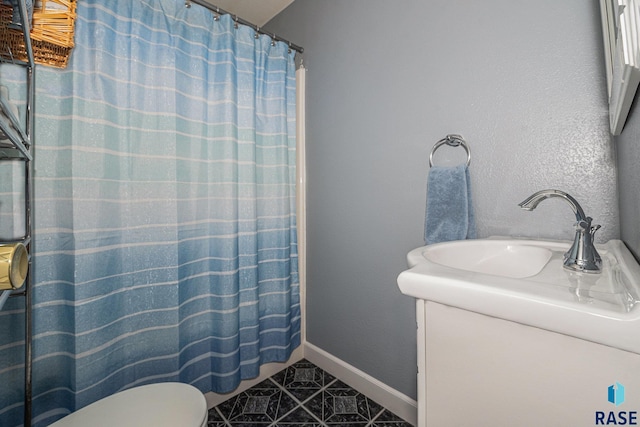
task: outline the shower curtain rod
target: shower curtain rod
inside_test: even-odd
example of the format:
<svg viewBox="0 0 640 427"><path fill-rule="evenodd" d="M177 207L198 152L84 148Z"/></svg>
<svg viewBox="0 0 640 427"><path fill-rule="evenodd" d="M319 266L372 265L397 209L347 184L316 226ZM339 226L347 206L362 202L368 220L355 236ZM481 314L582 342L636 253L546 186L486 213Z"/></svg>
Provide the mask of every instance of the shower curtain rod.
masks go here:
<svg viewBox="0 0 640 427"><path fill-rule="evenodd" d="M197 4L211 11L221 15L226 14L233 16L234 21L240 24L248 26L254 29L257 33L266 35L270 36L273 40L283 42L287 44L289 48L294 50L301 54L302 54L304 50L303 47L296 45L289 41L280 37L275 34L266 32L262 29L256 25L241 18L236 15L224 10L215 5L206 2L202 0L185 0L185 5L187 8L191 6L191 2Z"/></svg>

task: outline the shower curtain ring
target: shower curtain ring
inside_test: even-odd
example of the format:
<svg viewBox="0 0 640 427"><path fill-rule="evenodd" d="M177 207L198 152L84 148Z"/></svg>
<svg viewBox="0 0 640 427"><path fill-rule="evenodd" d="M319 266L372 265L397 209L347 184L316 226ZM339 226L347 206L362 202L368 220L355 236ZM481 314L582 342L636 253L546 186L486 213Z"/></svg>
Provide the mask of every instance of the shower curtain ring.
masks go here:
<svg viewBox="0 0 640 427"><path fill-rule="evenodd" d="M236 15L234 15L234 28L237 29L239 28L238 23L238 16Z"/></svg>
<svg viewBox="0 0 640 427"><path fill-rule="evenodd" d="M255 39L259 39L260 35L260 27L257 27L256 25L256 29L255 32L256 30L254 37Z"/></svg>
<svg viewBox="0 0 640 427"><path fill-rule="evenodd" d="M189 0L185 0L185 7L187 8L191 8L191 1Z"/></svg>

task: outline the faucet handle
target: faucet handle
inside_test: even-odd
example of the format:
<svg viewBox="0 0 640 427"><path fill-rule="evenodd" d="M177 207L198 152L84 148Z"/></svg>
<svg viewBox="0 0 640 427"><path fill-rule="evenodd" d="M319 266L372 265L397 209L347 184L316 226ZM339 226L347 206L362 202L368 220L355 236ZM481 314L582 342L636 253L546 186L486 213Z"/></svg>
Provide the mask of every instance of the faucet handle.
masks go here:
<svg viewBox="0 0 640 427"><path fill-rule="evenodd" d="M590 217L585 218L587 219L580 220L575 223L575 226L576 230L589 232L590 235L593 236L597 230L601 229L601 225L597 224L592 226L591 224L592 218Z"/></svg>
<svg viewBox="0 0 640 427"><path fill-rule="evenodd" d="M576 220L575 226L576 230L581 230L588 231L592 228L591 224L592 218L590 217L586 217L585 219L581 219L577 221ZM599 224L597 227L600 228Z"/></svg>

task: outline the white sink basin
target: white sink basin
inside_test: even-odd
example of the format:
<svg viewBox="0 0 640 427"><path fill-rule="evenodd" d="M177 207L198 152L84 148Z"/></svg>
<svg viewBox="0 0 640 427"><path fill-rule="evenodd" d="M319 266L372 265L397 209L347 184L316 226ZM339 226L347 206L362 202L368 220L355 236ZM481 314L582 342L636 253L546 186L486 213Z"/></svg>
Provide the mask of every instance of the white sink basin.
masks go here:
<svg viewBox="0 0 640 427"><path fill-rule="evenodd" d="M427 246L411 253L410 265L420 263L422 259L426 259L434 263L457 269L512 278L524 278L538 274L550 259L553 253L550 249L540 246L529 245L513 241L474 240L459 241Z"/></svg>
<svg viewBox="0 0 640 427"><path fill-rule="evenodd" d="M569 248L570 242L544 241L520 239L496 239L492 238L441 243L418 248L410 252L407 257L410 269L398 275L398 285L403 294L573 336L640 354L640 267L621 240L612 240L597 247L603 261L602 274L588 274L568 271L562 268L563 255Z"/></svg>

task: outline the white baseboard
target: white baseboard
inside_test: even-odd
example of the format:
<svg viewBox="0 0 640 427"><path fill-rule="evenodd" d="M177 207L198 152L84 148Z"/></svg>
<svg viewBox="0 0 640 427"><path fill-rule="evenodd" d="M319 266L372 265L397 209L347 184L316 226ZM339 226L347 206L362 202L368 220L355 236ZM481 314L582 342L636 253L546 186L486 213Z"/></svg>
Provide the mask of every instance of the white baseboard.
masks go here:
<svg viewBox="0 0 640 427"><path fill-rule="evenodd" d="M324 370L383 406L412 425L417 425L417 402L409 397L385 384L364 372L352 366L338 358L310 343L306 342L304 345L304 358Z"/></svg>
<svg viewBox="0 0 640 427"><path fill-rule="evenodd" d="M279 363L269 363L261 366L259 376L253 379L241 381L241 384L236 389L229 393L221 394L211 392L205 393L205 398L207 402L207 407L210 409L227 400L256 385L289 366L303 359L304 346L300 344L293 352L287 362Z"/></svg>

